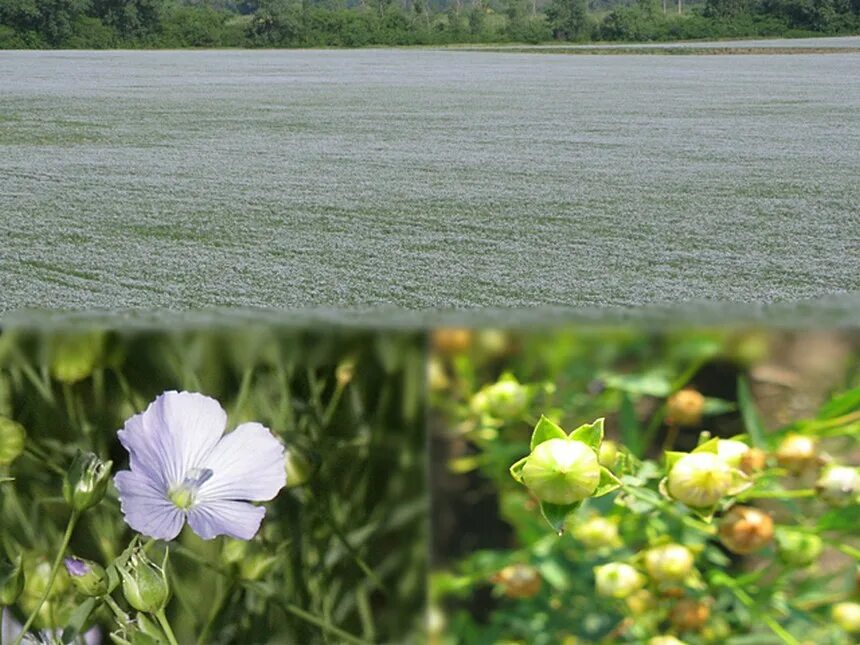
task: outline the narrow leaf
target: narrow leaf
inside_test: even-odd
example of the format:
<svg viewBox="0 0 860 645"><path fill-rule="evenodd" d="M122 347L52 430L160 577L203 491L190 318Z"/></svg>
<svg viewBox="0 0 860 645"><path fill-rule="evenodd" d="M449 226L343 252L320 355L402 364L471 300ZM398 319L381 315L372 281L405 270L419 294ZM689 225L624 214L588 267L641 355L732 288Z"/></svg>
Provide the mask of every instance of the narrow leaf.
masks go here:
<svg viewBox="0 0 860 645"><path fill-rule="evenodd" d="M618 489L621 485L621 481L605 467L601 467L601 476L597 487L595 491L592 495L594 497L599 497Z"/></svg>
<svg viewBox="0 0 860 645"><path fill-rule="evenodd" d="M578 502L566 505L560 505L544 502L540 502L541 512L543 516L553 529L556 532L560 535L564 532L565 521L568 515L576 510L583 502Z"/></svg>
<svg viewBox="0 0 860 645"><path fill-rule="evenodd" d="M764 448L764 428L757 410L756 409L748 383L744 377L740 376L738 379L738 402L743 420L753 446L762 449Z"/></svg>

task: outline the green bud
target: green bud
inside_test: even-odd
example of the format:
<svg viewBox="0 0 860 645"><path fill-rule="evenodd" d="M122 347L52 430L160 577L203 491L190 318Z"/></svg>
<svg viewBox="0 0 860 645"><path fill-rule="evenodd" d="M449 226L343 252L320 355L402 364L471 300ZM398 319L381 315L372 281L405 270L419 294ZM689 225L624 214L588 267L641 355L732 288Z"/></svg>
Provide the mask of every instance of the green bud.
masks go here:
<svg viewBox="0 0 860 645"><path fill-rule="evenodd" d="M833 606L831 613L834 622L842 629L850 633L860 633L860 603L852 602L842 602Z"/></svg>
<svg viewBox="0 0 860 645"><path fill-rule="evenodd" d="M671 497L693 508L705 508L713 506L731 490L734 482L733 469L716 454L708 452L693 452L680 457L671 468L667 480L667 490Z"/></svg>
<svg viewBox="0 0 860 645"><path fill-rule="evenodd" d="M59 381L71 384L89 377L101 362L105 351L105 333L98 332L80 333L55 337L52 342L50 368L52 376Z"/></svg>
<svg viewBox="0 0 860 645"><path fill-rule="evenodd" d="M152 562L146 555L143 550L137 550L130 555L124 567L118 568L122 579L123 593L126 599L133 608L141 612L156 613L164 608L169 597L169 587L165 570L167 554L161 567Z"/></svg>
<svg viewBox="0 0 860 645"><path fill-rule="evenodd" d="M299 448L293 447L286 450L285 458L286 478L286 484L287 488L292 488L304 485L310 480L317 468L318 464L307 452Z"/></svg>
<svg viewBox="0 0 860 645"><path fill-rule="evenodd" d="M595 516L585 521L577 523L571 527L570 531L574 537L585 545L588 549L598 549L608 547L613 548L622 545L619 536L617 521L600 516Z"/></svg>
<svg viewBox="0 0 860 645"><path fill-rule="evenodd" d="M562 505L575 503L591 496L597 488L600 480L601 471L596 452L582 441L558 438L545 441L537 445L528 458L522 470L523 483L541 500L549 503Z"/></svg>
<svg viewBox="0 0 860 645"><path fill-rule="evenodd" d="M646 582L645 577L632 566L624 563L613 562L594 568L596 588L598 594L602 596L623 599L642 588Z"/></svg>
<svg viewBox="0 0 860 645"><path fill-rule="evenodd" d="M222 561L228 565L239 563L247 556L249 545L247 541L236 539L226 538L223 545L221 556Z"/></svg>
<svg viewBox="0 0 860 645"><path fill-rule="evenodd" d="M823 547L822 539L817 535L800 531L779 528L776 532L775 536L778 547L779 556L785 563L796 566L806 566L816 561L822 553Z"/></svg>
<svg viewBox="0 0 860 645"><path fill-rule="evenodd" d="M599 447L598 458L600 464L610 469L614 467L618 457L618 448L616 442L609 440L604 440Z"/></svg>
<svg viewBox="0 0 860 645"><path fill-rule="evenodd" d="M83 595L91 597L99 597L104 595L108 590L108 579L106 571L102 566L95 562L75 557L64 559L64 564L73 584Z"/></svg>
<svg viewBox="0 0 860 645"><path fill-rule="evenodd" d="M14 605L24 589L24 576L22 564L22 559L19 554L14 561L5 560L0 561L0 606L9 606Z"/></svg>
<svg viewBox="0 0 860 645"><path fill-rule="evenodd" d="M655 580L661 582L681 582L693 571L694 559L692 552L685 546L673 543L663 545L649 549L645 555L645 565L650 576Z"/></svg>
<svg viewBox="0 0 860 645"><path fill-rule="evenodd" d="M241 579L251 581L259 580L276 563L278 558L272 555L266 555L261 553L257 553L245 558L239 562L239 575Z"/></svg>
<svg viewBox="0 0 860 645"><path fill-rule="evenodd" d="M103 462L96 454L79 452L70 467L63 484L63 495L69 505L76 510L80 512L97 505L103 498L108 484L112 463L111 461Z"/></svg>
<svg viewBox="0 0 860 645"><path fill-rule="evenodd" d="M855 502L860 496L860 472L857 468L833 465L826 468L816 483L816 487L823 501L834 506L845 506Z"/></svg>
<svg viewBox="0 0 860 645"><path fill-rule="evenodd" d="M0 466L6 466L10 464L23 452L26 438L26 432L23 426L12 420L5 417L0 417Z"/></svg>

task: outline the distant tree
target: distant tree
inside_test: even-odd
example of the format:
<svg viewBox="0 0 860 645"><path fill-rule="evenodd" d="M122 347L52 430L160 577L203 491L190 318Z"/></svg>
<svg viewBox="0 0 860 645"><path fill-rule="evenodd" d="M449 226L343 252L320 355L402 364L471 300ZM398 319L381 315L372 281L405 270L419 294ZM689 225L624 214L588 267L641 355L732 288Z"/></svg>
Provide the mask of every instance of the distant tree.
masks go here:
<svg viewBox="0 0 860 645"><path fill-rule="evenodd" d="M587 36L589 28L588 5L586 0L552 0L551 4L546 8L546 16L554 37L563 40L578 40Z"/></svg>
<svg viewBox="0 0 860 645"><path fill-rule="evenodd" d="M40 39L45 46L58 47L69 41L74 32L75 24L82 18L89 7L89 0L0 0L0 24L11 27L18 33L30 33L38 41L33 44L37 46Z"/></svg>
<svg viewBox="0 0 860 645"><path fill-rule="evenodd" d="M166 0L92 0L92 14L98 16L105 24L115 28L123 39L144 42L154 40L162 30L162 21L166 12Z"/></svg>

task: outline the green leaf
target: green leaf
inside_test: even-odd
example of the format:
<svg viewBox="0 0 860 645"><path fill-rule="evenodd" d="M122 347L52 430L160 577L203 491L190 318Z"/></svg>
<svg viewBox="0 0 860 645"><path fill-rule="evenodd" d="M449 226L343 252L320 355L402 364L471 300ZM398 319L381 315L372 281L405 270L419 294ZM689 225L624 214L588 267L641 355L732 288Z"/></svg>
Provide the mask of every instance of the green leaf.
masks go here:
<svg viewBox="0 0 860 645"><path fill-rule="evenodd" d="M550 525L559 535L563 534L564 530L565 521L568 515L578 509L582 502L578 502L566 505L559 505L541 501L540 506L542 515Z"/></svg>
<svg viewBox="0 0 860 645"><path fill-rule="evenodd" d="M820 408L817 418L822 420L834 418L846 415L856 410L860 409L860 387L849 390L834 397L830 401Z"/></svg>
<svg viewBox="0 0 860 645"><path fill-rule="evenodd" d="M96 598L88 598L76 608L69 618L69 621L62 634L62 642L66 644L74 642L83 629L84 625L92 612L96 604Z"/></svg>
<svg viewBox="0 0 860 645"><path fill-rule="evenodd" d="M618 489L621 485L621 481L605 467L601 467L601 476L597 487L592 496L595 497L600 497Z"/></svg>
<svg viewBox="0 0 860 645"><path fill-rule="evenodd" d="M522 485L523 481L522 471L529 457L527 456L514 463L510 468L510 473L513 479Z"/></svg>
<svg viewBox="0 0 860 645"><path fill-rule="evenodd" d="M736 405L732 402L717 398L709 397L704 397L703 414L706 416L712 416L724 414L732 412L736 409Z"/></svg>
<svg viewBox="0 0 860 645"><path fill-rule="evenodd" d="M618 414L618 420L622 442L635 457L642 457L642 430L638 422L633 404L629 395L627 392L622 392Z"/></svg>
<svg viewBox="0 0 860 645"><path fill-rule="evenodd" d="M604 419L600 418L589 424L585 424L577 428L570 433L570 438L574 440L580 441L588 445L595 450L599 450L604 434Z"/></svg>
<svg viewBox="0 0 860 645"><path fill-rule="evenodd" d="M567 438L567 434L557 425L544 416L541 416L532 434L530 445L530 450L534 450L536 446L548 440L559 438L563 439Z"/></svg>
<svg viewBox="0 0 860 645"><path fill-rule="evenodd" d="M673 451L665 451L664 455L666 468L666 472L669 472L677 461L688 453Z"/></svg>
<svg viewBox="0 0 860 645"><path fill-rule="evenodd" d="M696 453L705 452L709 452L714 454L718 454L718 448L719 438L712 438L696 447L692 452Z"/></svg>
<svg viewBox="0 0 860 645"><path fill-rule="evenodd" d="M764 449L764 428L755 406L749 386L745 378L741 375L738 379L737 393L738 395L738 402L743 420L753 446L760 449Z"/></svg>

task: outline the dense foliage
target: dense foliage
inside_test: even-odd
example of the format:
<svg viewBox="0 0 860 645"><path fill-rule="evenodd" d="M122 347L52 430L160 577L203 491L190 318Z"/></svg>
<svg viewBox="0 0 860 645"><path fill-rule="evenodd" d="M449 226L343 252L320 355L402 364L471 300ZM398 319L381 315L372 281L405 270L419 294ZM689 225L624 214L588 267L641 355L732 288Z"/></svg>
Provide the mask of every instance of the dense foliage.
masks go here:
<svg viewBox="0 0 860 645"><path fill-rule="evenodd" d="M68 639L91 628L101 633L102 642L159 644L167 642L116 575L126 561L129 544L143 543L151 559L160 564L168 548L167 582L171 593L165 612L180 643L338 643L403 642L422 625L426 575L426 498L422 391L423 345L418 335L314 334L251 328L245 331L187 331L172 333L33 333L17 331L0 333L0 604L3 615L2 643L9 643L8 624L36 617L31 630L65 630ZM250 542L223 536L204 541L187 527L172 542L153 541L136 534L123 520L116 487L109 483L102 499L80 516L66 549L59 547L70 512L63 482L71 479L76 452L85 450L107 461L110 477L127 467L129 458L116 436L126 419L143 410L160 392L173 389L199 392L218 399L228 414L228 428L253 420L266 425L287 448L287 487L270 503L259 532ZM109 573L110 590L84 588L61 567L50 585L51 561L63 554L88 560Z"/></svg>
<svg viewBox="0 0 860 645"><path fill-rule="evenodd" d="M430 426L434 436L432 635L433 645L473 643L545 644L632 643L653 645L784 644L848 645L860 634L858 511L860 504L860 354L857 336L744 332L691 332L660 334L608 330L542 333L450 332L438 335L430 375L434 403Z"/></svg>
<svg viewBox="0 0 860 645"><path fill-rule="evenodd" d="M356 47L376 45L432 45L436 44L565 41L650 41L723 37L827 35L855 33L860 29L860 0L706 0L690 7L644 0L621 4L582 0L552 0L540 4L533 0L472 0L468 5L459 0L446 5L434 5L425 0L395 3L391 0L369 0L350 7L341 0L246 0L242 2L191 2L179 0L0 0L0 48L80 48L251 47Z"/></svg>

